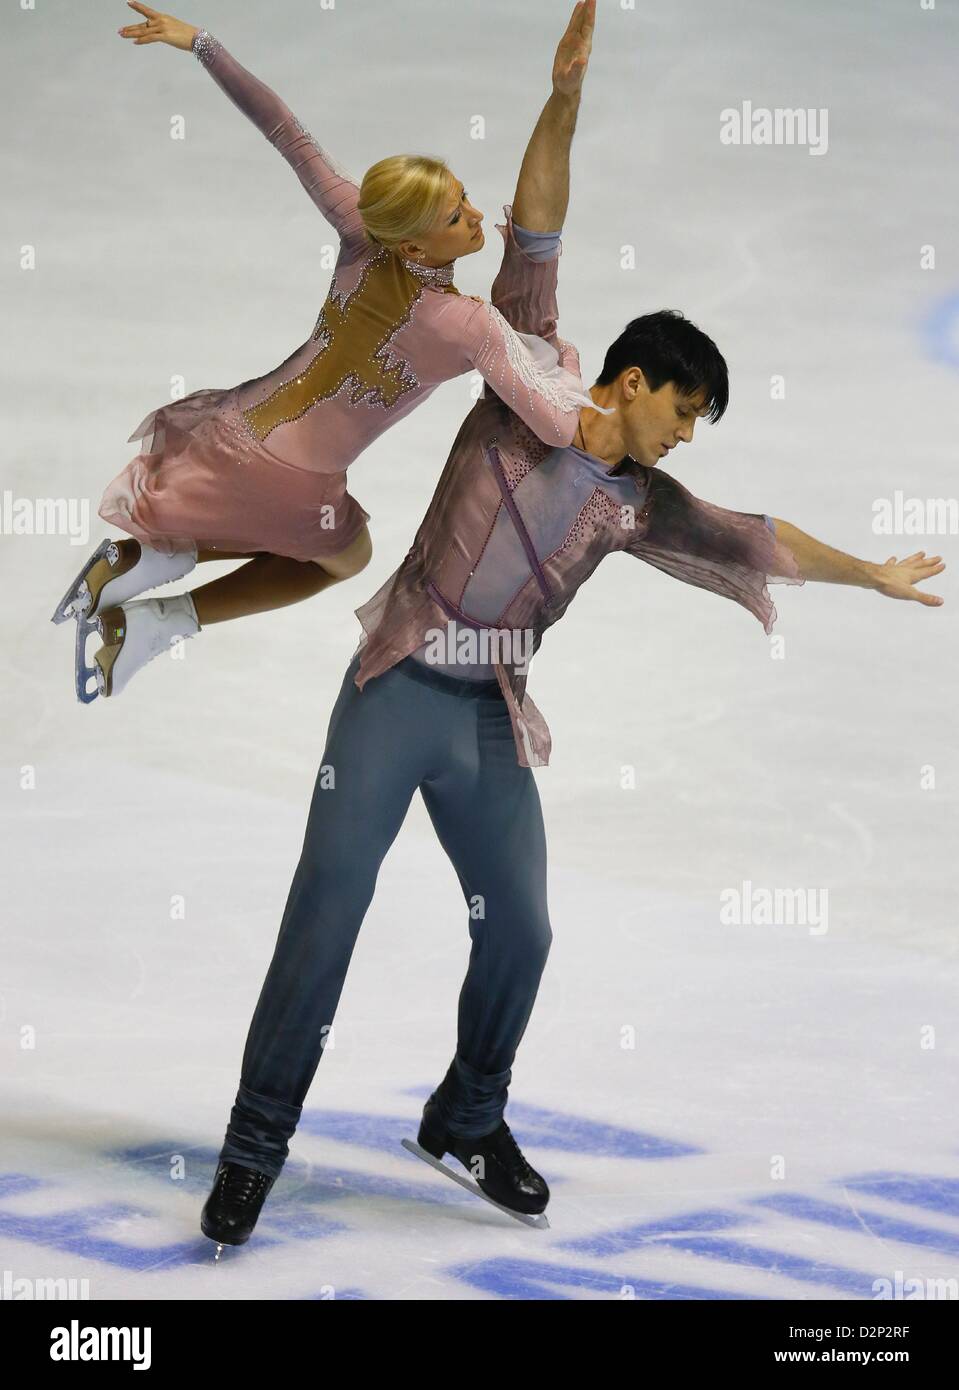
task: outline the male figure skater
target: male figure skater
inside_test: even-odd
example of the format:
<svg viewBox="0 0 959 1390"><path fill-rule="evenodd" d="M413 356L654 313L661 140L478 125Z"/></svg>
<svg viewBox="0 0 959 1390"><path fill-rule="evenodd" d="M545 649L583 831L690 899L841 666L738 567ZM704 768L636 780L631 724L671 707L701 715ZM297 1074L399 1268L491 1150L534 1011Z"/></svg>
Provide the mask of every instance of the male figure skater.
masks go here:
<svg viewBox="0 0 959 1390"><path fill-rule="evenodd" d="M682 316L666 311L635 318L610 347L572 447L549 448L488 388L462 424L431 503L403 564L358 613L365 631L336 699L298 866L243 1056L241 1078L213 1186L201 1218L202 1231L221 1245L246 1242L283 1163L337 1006L359 929L373 895L378 870L418 788L469 906L470 960L459 1000L457 1049L445 1077L425 1104L417 1141L438 1159L448 1151L477 1176L480 1191L508 1211L526 1216L544 1212L548 1186L522 1155L504 1118L512 1064L532 1010L552 936L547 907L545 834L532 767L549 761L549 730L525 690L529 656L606 554L622 549L680 579L735 600L759 618L768 634L776 615L766 581L850 584L931 605L942 601L914 587L945 567L922 552L878 565L832 549L783 520L725 509L695 497L656 465L679 441L691 442L696 418L720 419L728 402L727 367L715 344ZM571 102L564 119L536 127L503 232L506 249L491 299L517 331L542 335L577 372L577 351L556 336L559 235L568 204L568 158L577 102ZM524 250L514 236L513 214L541 243Z"/></svg>

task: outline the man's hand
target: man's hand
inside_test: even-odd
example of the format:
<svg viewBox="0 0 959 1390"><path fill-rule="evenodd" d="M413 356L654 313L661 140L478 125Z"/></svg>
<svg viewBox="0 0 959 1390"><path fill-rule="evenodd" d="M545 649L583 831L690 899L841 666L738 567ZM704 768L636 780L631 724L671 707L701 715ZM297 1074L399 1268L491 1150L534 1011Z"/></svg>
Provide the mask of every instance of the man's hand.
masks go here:
<svg viewBox="0 0 959 1390"><path fill-rule="evenodd" d="M562 229L568 206L570 148L581 97L581 86L590 54L595 14L595 0L579 0L557 50L553 71L553 88L530 139L521 168L512 207L514 222L530 231L557 231Z"/></svg>
<svg viewBox="0 0 959 1390"><path fill-rule="evenodd" d="M595 17L596 0L581 0L575 7L568 26L559 44L554 61L552 79L554 92L567 96L579 93L589 60Z"/></svg>
<svg viewBox="0 0 959 1390"><path fill-rule="evenodd" d="M828 546L781 518L773 517L776 539L791 552L804 579L873 589L888 597L914 600L929 606L939 606L945 601L940 597L919 590L914 586L946 568L939 555L927 559L924 551L917 552L900 561L894 555L883 564L865 561Z"/></svg>
<svg viewBox="0 0 959 1390"><path fill-rule="evenodd" d="M886 596L898 599L911 599L930 606L938 606L944 602L943 598L918 590L915 585L944 570L945 565L940 556L928 558L923 550L901 560L891 557L882 565L874 565L875 577L874 588Z"/></svg>

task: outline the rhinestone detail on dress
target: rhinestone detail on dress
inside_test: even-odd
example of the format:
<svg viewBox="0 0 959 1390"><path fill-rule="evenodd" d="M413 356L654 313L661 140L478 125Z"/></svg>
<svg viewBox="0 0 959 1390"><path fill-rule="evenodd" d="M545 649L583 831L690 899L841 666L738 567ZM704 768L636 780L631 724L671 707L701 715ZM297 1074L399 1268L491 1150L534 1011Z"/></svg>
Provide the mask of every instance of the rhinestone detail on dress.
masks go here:
<svg viewBox="0 0 959 1390"><path fill-rule="evenodd" d="M220 42L205 29L200 29L195 36L192 46L193 53L201 64L205 66L209 64L221 47Z"/></svg>
<svg viewBox="0 0 959 1390"><path fill-rule="evenodd" d="M334 270L327 299L321 309L312 335L315 339L320 336L321 328L325 331L325 313L327 304L333 302L344 312L347 308L349 301L357 296L364 288L374 266L389 254L385 247L369 255L364 261L354 289L347 291L340 290Z"/></svg>
<svg viewBox="0 0 959 1390"><path fill-rule="evenodd" d="M397 251L399 258L407 269L426 284L445 286L452 284L454 272L454 261L438 267L426 267L401 255Z"/></svg>
<svg viewBox="0 0 959 1390"><path fill-rule="evenodd" d="M395 407L398 399L421 389L422 385L408 358L393 352L392 346L396 337L409 322L423 290L417 290L412 294L401 315L395 320L368 359L386 376L397 373L398 389L395 400L387 400L378 383L364 380L356 373L347 373L334 390L322 386L305 401L299 401L297 410L272 420L265 434L259 432L250 414L251 410L260 411L294 381L301 385L317 359L331 346L332 332L325 314L333 294L331 286L331 292L319 315L311 337L319 346L314 358L285 381L278 384L265 399L243 411L244 423L254 441L260 441L280 425L301 418L320 400L331 399L346 387L351 405L362 404L387 410ZM392 254L387 248L382 248L366 259L356 287L345 299L352 300L363 290L373 267ZM404 265L411 264L400 257Z"/></svg>
<svg viewBox="0 0 959 1390"><path fill-rule="evenodd" d="M321 145L295 114L291 113L292 123L299 134L306 138L314 147L335 175L356 186L357 182L353 175L340 166Z"/></svg>

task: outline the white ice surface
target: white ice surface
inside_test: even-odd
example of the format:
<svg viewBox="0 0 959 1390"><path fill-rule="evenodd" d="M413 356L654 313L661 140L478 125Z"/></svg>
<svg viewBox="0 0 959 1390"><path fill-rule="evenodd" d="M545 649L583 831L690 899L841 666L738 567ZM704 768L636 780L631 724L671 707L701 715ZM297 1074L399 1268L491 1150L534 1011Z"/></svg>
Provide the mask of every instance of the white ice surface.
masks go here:
<svg viewBox="0 0 959 1390"><path fill-rule="evenodd" d="M88 1279L91 1298L377 1298L622 1297L872 1298L874 1280L959 1278L959 1145L956 1133L956 639L953 535L873 535L876 498L953 494L959 306L951 69L958 28L950 7L697 0L633 12L602 5L575 145L560 281L561 333L579 345L588 382L628 317L660 307L680 307L716 340L731 366L731 410L669 464L692 491L725 505L786 518L830 544L874 561L923 549L951 563L926 589L947 598L940 610L852 588L774 588L784 660L748 612L621 557L602 566L536 657L529 686L554 731L553 765L536 774L548 827L553 946L532 1020L517 1057L507 1119L552 1189L549 1232L527 1230L461 1191L399 1147L450 1059L468 940L460 889L418 801L385 863L292 1157L249 1245L214 1268L197 1220L235 1092L242 1046L294 869L329 713L359 630L353 613L403 558L470 400L468 378L447 385L353 466L350 487L373 515L374 561L362 576L297 607L204 631L179 661L155 661L117 701L78 706L72 692L72 632L47 620L69 578L105 531L95 514L101 491L133 454L124 439L181 373L187 390L235 383L272 367L308 335L329 281L319 254L333 239L289 171L186 54L125 45L113 32L126 10L56 3L3 17L4 99L19 136L5 157L2 485L16 496L88 499L90 537L1 535L3 908L0 995L0 1275ZM394 149L444 154L486 216L487 248L456 271L463 292L486 293L499 261L501 213L542 100L566 6L440 3L254 7L207 0L201 18L355 174ZM747 98L755 105L829 108L829 149L721 147L718 112ZM743 884L828 891L828 928L720 924L719 894ZM18 269L23 245L37 247L37 270ZM637 767L637 789L621 790L622 765ZM770 377L782 373L787 399L770 400ZM620 269L623 245L636 247L636 270ZM486 139L469 138L474 115L486 115Z"/></svg>

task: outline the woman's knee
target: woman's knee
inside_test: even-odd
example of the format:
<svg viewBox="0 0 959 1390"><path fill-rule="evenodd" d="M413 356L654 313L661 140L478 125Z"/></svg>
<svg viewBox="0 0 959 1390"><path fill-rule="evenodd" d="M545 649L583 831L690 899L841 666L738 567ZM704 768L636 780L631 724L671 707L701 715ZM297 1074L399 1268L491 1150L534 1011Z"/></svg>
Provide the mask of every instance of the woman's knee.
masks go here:
<svg viewBox="0 0 959 1390"><path fill-rule="evenodd" d="M332 556L314 562L338 580L349 578L359 573L369 564L372 554L372 544L368 528L365 524L354 540L343 550Z"/></svg>

